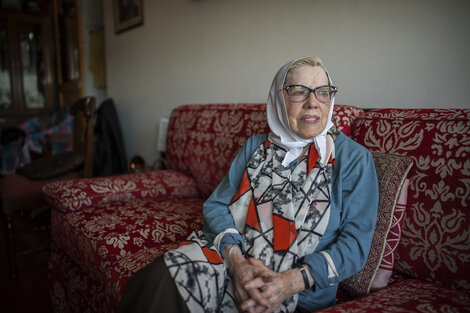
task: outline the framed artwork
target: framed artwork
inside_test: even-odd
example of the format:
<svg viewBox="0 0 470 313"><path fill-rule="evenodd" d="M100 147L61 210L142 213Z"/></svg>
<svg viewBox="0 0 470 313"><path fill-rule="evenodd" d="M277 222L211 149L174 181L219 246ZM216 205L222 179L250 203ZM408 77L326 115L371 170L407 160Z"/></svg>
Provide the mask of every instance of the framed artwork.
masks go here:
<svg viewBox="0 0 470 313"><path fill-rule="evenodd" d="M143 24L143 0L113 0L114 11L114 15L115 27L116 33L120 33Z"/></svg>

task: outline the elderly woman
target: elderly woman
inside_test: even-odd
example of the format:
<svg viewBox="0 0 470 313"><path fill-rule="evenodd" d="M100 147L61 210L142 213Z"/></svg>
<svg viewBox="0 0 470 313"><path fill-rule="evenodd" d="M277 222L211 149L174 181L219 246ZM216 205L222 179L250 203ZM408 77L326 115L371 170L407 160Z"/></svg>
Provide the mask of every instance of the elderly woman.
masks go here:
<svg viewBox="0 0 470 313"><path fill-rule="evenodd" d="M351 276L363 267L367 258L375 224L378 199L378 185L372 156L368 151L341 133L331 132L334 97L337 91L320 59L309 57L284 64L273 80L267 103L267 117L271 133L251 137L235 158L228 173L204 205L204 228L202 232L194 233L178 248L167 252L130 279L120 306L120 312L172 312L312 312L335 304L337 286L340 281Z"/></svg>

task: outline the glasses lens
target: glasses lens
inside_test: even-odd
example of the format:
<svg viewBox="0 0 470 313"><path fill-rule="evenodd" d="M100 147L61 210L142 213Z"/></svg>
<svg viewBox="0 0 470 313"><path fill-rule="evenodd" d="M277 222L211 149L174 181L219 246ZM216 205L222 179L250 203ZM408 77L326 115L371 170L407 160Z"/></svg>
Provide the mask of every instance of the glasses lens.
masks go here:
<svg viewBox="0 0 470 313"><path fill-rule="evenodd" d="M335 89L329 86L325 86L323 87L319 87L319 88L315 90L315 95L318 101L323 103L327 103L331 102L331 99L334 95Z"/></svg>
<svg viewBox="0 0 470 313"><path fill-rule="evenodd" d="M288 92L288 96L291 101L298 102L303 101L307 99L309 95L309 89L303 86L292 86L286 91Z"/></svg>

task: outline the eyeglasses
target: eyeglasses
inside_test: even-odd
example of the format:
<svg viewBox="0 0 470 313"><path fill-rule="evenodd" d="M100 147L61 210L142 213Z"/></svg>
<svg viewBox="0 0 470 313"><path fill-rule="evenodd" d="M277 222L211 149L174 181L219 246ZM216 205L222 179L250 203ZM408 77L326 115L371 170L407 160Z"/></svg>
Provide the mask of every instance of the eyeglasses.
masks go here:
<svg viewBox="0 0 470 313"><path fill-rule="evenodd" d="M308 98L312 92L318 101L325 104L330 103L332 98L333 98L338 90L338 88L334 86L329 85L319 86L313 89L302 85L290 85L283 88L287 93L289 100L293 102L302 102L308 99Z"/></svg>

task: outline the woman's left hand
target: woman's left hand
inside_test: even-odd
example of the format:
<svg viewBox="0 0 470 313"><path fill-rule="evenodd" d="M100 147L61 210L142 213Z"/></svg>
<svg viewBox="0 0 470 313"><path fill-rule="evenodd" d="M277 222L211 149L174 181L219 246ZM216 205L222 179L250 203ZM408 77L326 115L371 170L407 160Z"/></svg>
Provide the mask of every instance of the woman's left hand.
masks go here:
<svg viewBox="0 0 470 313"><path fill-rule="evenodd" d="M304 285L301 274L297 269L285 271L280 273L273 271L268 268L260 261L253 258L249 258L248 261L251 265L256 266L260 271L261 275L245 284L244 287L247 291L255 288L260 289L261 293L271 304L269 307L261 307L254 299L246 299L240 306L241 310L248 311L254 307L256 312L273 312L278 307L288 298L304 289Z"/></svg>

